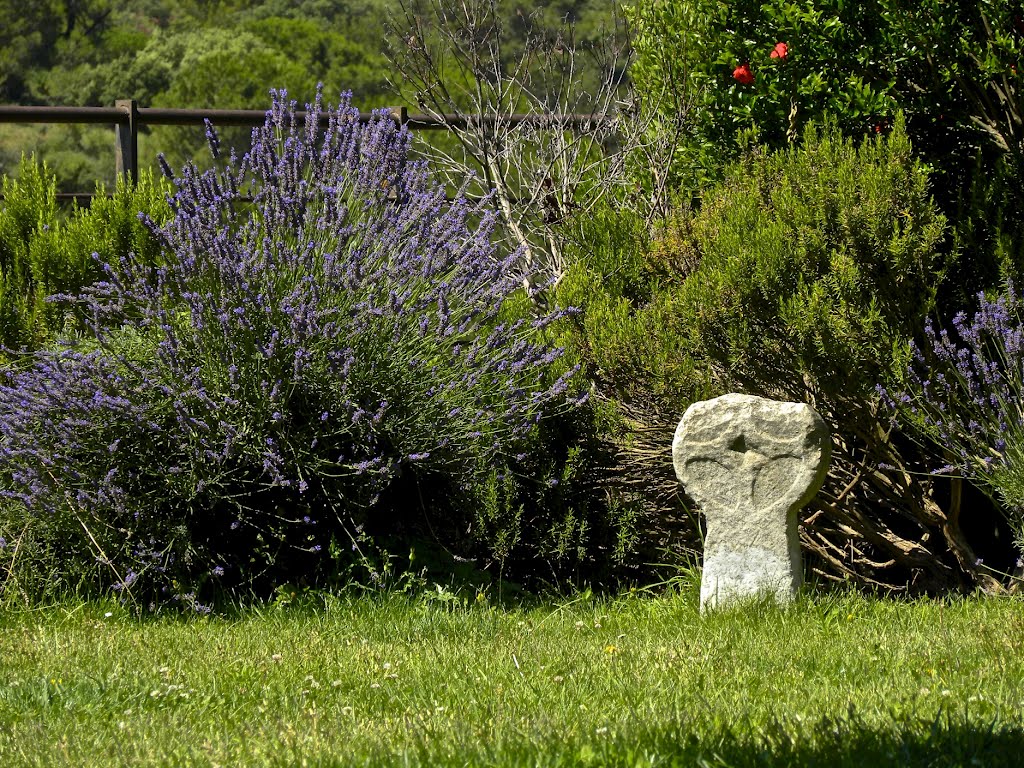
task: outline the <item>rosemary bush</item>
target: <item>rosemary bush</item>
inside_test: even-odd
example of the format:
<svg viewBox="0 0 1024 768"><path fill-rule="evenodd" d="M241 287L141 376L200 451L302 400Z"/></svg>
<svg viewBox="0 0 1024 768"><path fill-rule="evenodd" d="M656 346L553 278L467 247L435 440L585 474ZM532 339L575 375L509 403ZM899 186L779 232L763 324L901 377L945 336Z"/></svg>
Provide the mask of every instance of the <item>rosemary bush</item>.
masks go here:
<svg viewBox="0 0 1024 768"><path fill-rule="evenodd" d="M550 325L572 311L525 317L509 301L524 285L515 254L501 256L492 243L493 215L462 197L447 203L444 189L429 180L424 166L408 159L410 136L383 112L364 125L345 95L337 108L322 112L318 96L303 122L283 93L275 93L265 125L253 131L251 151L222 159L216 132L208 127L210 146L221 167L203 171L189 164L174 178L173 216L167 224L145 220L164 248L163 264L154 268L127 256L103 264L106 278L77 297L97 341L38 354L31 365L5 372L0 390L3 497L64 535L66 555L75 559L87 585L200 606L204 585L256 586L317 577L338 566L366 538L414 534L424 520L444 547L463 552L476 484L491 467L522 459L525 442L545 412L577 402L566 394L575 370L559 363L563 351L545 341Z"/></svg>
<svg viewBox="0 0 1024 768"><path fill-rule="evenodd" d="M928 168L915 160L902 118L897 117L890 132L853 143L831 121L806 129L801 144L780 152L757 151L729 169L725 179L704 194L699 210L684 205L649 245L641 232L630 247L628 219L624 224L624 242L588 240L608 252L603 258L580 260L559 286L561 299L584 310L580 347L602 394L618 401L625 421L618 443L620 488L626 503L638 497L643 530L681 547L699 547L699 528L678 500L678 483L665 449L687 404L732 391L812 404L833 430L833 457L827 482L804 513L803 546L819 556L812 566L831 577L891 587L939 590L983 581L966 537L933 485L902 470L923 460L919 449L888 430L889 418L879 411L875 386L902 370L910 345L936 306L935 295L953 258L944 244L948 224L930 197Z"/></svg>

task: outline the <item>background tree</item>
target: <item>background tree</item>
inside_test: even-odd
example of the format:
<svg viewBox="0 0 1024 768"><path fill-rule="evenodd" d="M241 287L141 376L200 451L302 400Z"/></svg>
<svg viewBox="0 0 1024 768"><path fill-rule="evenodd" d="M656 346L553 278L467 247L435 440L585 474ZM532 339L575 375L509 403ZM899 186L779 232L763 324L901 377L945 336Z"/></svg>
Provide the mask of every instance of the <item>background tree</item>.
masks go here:
<svg viewBox="0 0 1024 768"><path fill-rule="evenodd" d="M85 106L111 105L115 99L134 98L144 106L261 108L271 87L284 87L298 100L312 99L317 82L323 82L329 95L350 89L362 109L393 103L385 82L385 61L380 54L384 3L377 0L269 0L265 2L170 2L163 0L53 0L27 5L0 1L0 101L30 104ZM98 126L40 126L0 125L0 172L13 173L23 152L47 156L63 190L90 190L96 180L113 183L113 146L109 128ZM153 163L157 151L171 149L172 160L183 160L202 150L202 131L160 127L141 139L140 160ZM243 144L249 131L235 131L225 139Z"/></svg>

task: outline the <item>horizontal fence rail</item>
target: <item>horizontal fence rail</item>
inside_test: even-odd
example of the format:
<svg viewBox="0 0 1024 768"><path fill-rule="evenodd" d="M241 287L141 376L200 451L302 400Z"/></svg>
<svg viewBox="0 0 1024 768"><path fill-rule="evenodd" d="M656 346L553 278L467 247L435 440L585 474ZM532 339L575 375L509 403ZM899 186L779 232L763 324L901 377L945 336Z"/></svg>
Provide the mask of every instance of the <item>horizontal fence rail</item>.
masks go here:
<svg viewBox="0 0 1024 768"><path fill-rule="evenodd" d="M147 125L202 126L208 120L215 126L263 126L268 114L266 110L151 108L139 107L135 100L117 100L114 107L35 106L0 105L0 123L55 124L105 124L114 126L116 171L118 175L127 175L133 180L138 178L138 135L140 127ZM610 116L587 114L525 114L474 116L447 114L439 116L420 114L410 115L403 106L386 110L397 123L417 131L462 129L478 124L493 124L500 121L512 126L530 126L543 129L574 130L586 129L611 120ZM92 196L88 193L62 193L57 196L61 199L88 200ZM366 123L374 116L374 112L359 112L359 120ZM329 112L320 115L321 124L326 126L330 117ZM307 112L300 110L295 113L301 120L305 120Z"/></svg>

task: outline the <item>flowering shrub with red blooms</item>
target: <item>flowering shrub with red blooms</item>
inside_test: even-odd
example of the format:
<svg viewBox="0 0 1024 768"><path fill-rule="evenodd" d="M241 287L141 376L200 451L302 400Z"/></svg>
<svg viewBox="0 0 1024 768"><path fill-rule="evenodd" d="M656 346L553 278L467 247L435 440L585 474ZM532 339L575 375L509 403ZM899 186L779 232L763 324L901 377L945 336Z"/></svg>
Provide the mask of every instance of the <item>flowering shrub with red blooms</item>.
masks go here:
<svg viewBox="0 0 1024 768"><path fill-rule="evenodd" d="M745 62L733 71L733 78L743 85L749 85L753 83L755 79L748 63Z"/></svg>
<svg viewBox="0 0 1024 768"><path fill-rule="evenodd" d="M976 148L1010 153L1018 164L1023 156L1019 128L1024 114L1019 77L1011 74L1024 58L1024 25L1018 0L973 0L963 3L929 2L909 13L907 3L895 0L809 0L805 3L776 0L632 0L624 5L632 28L636 56L630 74L639 91L660 92L675 87L690 120L692 145L680 153L676 168L684 188L717 176L743 143L754 136L759 144L777 148L791 143L805 124L834 114L847 135L860 136L901 110L913 117L910 126L918 150L945 169L935 180L953 188L939 191L956 201L964 175L974 172ZM751 84L745 70L736 69L732 84L726 74L747 60L757 79ZM937 126L939 113L948 116L943 126Z"/></svg>

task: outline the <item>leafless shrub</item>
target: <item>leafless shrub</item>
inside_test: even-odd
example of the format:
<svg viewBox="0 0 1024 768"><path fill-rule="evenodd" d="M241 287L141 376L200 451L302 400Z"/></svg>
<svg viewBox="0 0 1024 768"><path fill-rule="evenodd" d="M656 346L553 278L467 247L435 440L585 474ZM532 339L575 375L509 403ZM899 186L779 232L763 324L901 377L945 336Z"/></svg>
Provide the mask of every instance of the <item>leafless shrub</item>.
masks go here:
<svg viewBox="0 0 1024 768"><path fill-rule="evenodd" d="M497 0L398 0L398 11L390 21L387 53L394 68L393 88L413 96L420 110L444 127L451 138L434 140L424 149L441 178L456 187L469 171L477 174L479 193L491 192L509 247L522 248L524 273L535 276L528 286L534 294L540 286L558 283L568 266L562 225L571 216L585 216L611 197L615 204L641 210L651 222L669 210L669 180L665 172L685 133L685 108L678 102L670 109L659 109L664 99L683 100L684 88L672 88L654 98L642 98L631 90L627 76L631 55L628 32L618 16L597 40L580 40L576 26L566 18L555 24L545 23L539 12L504 18Z"/></svg>

